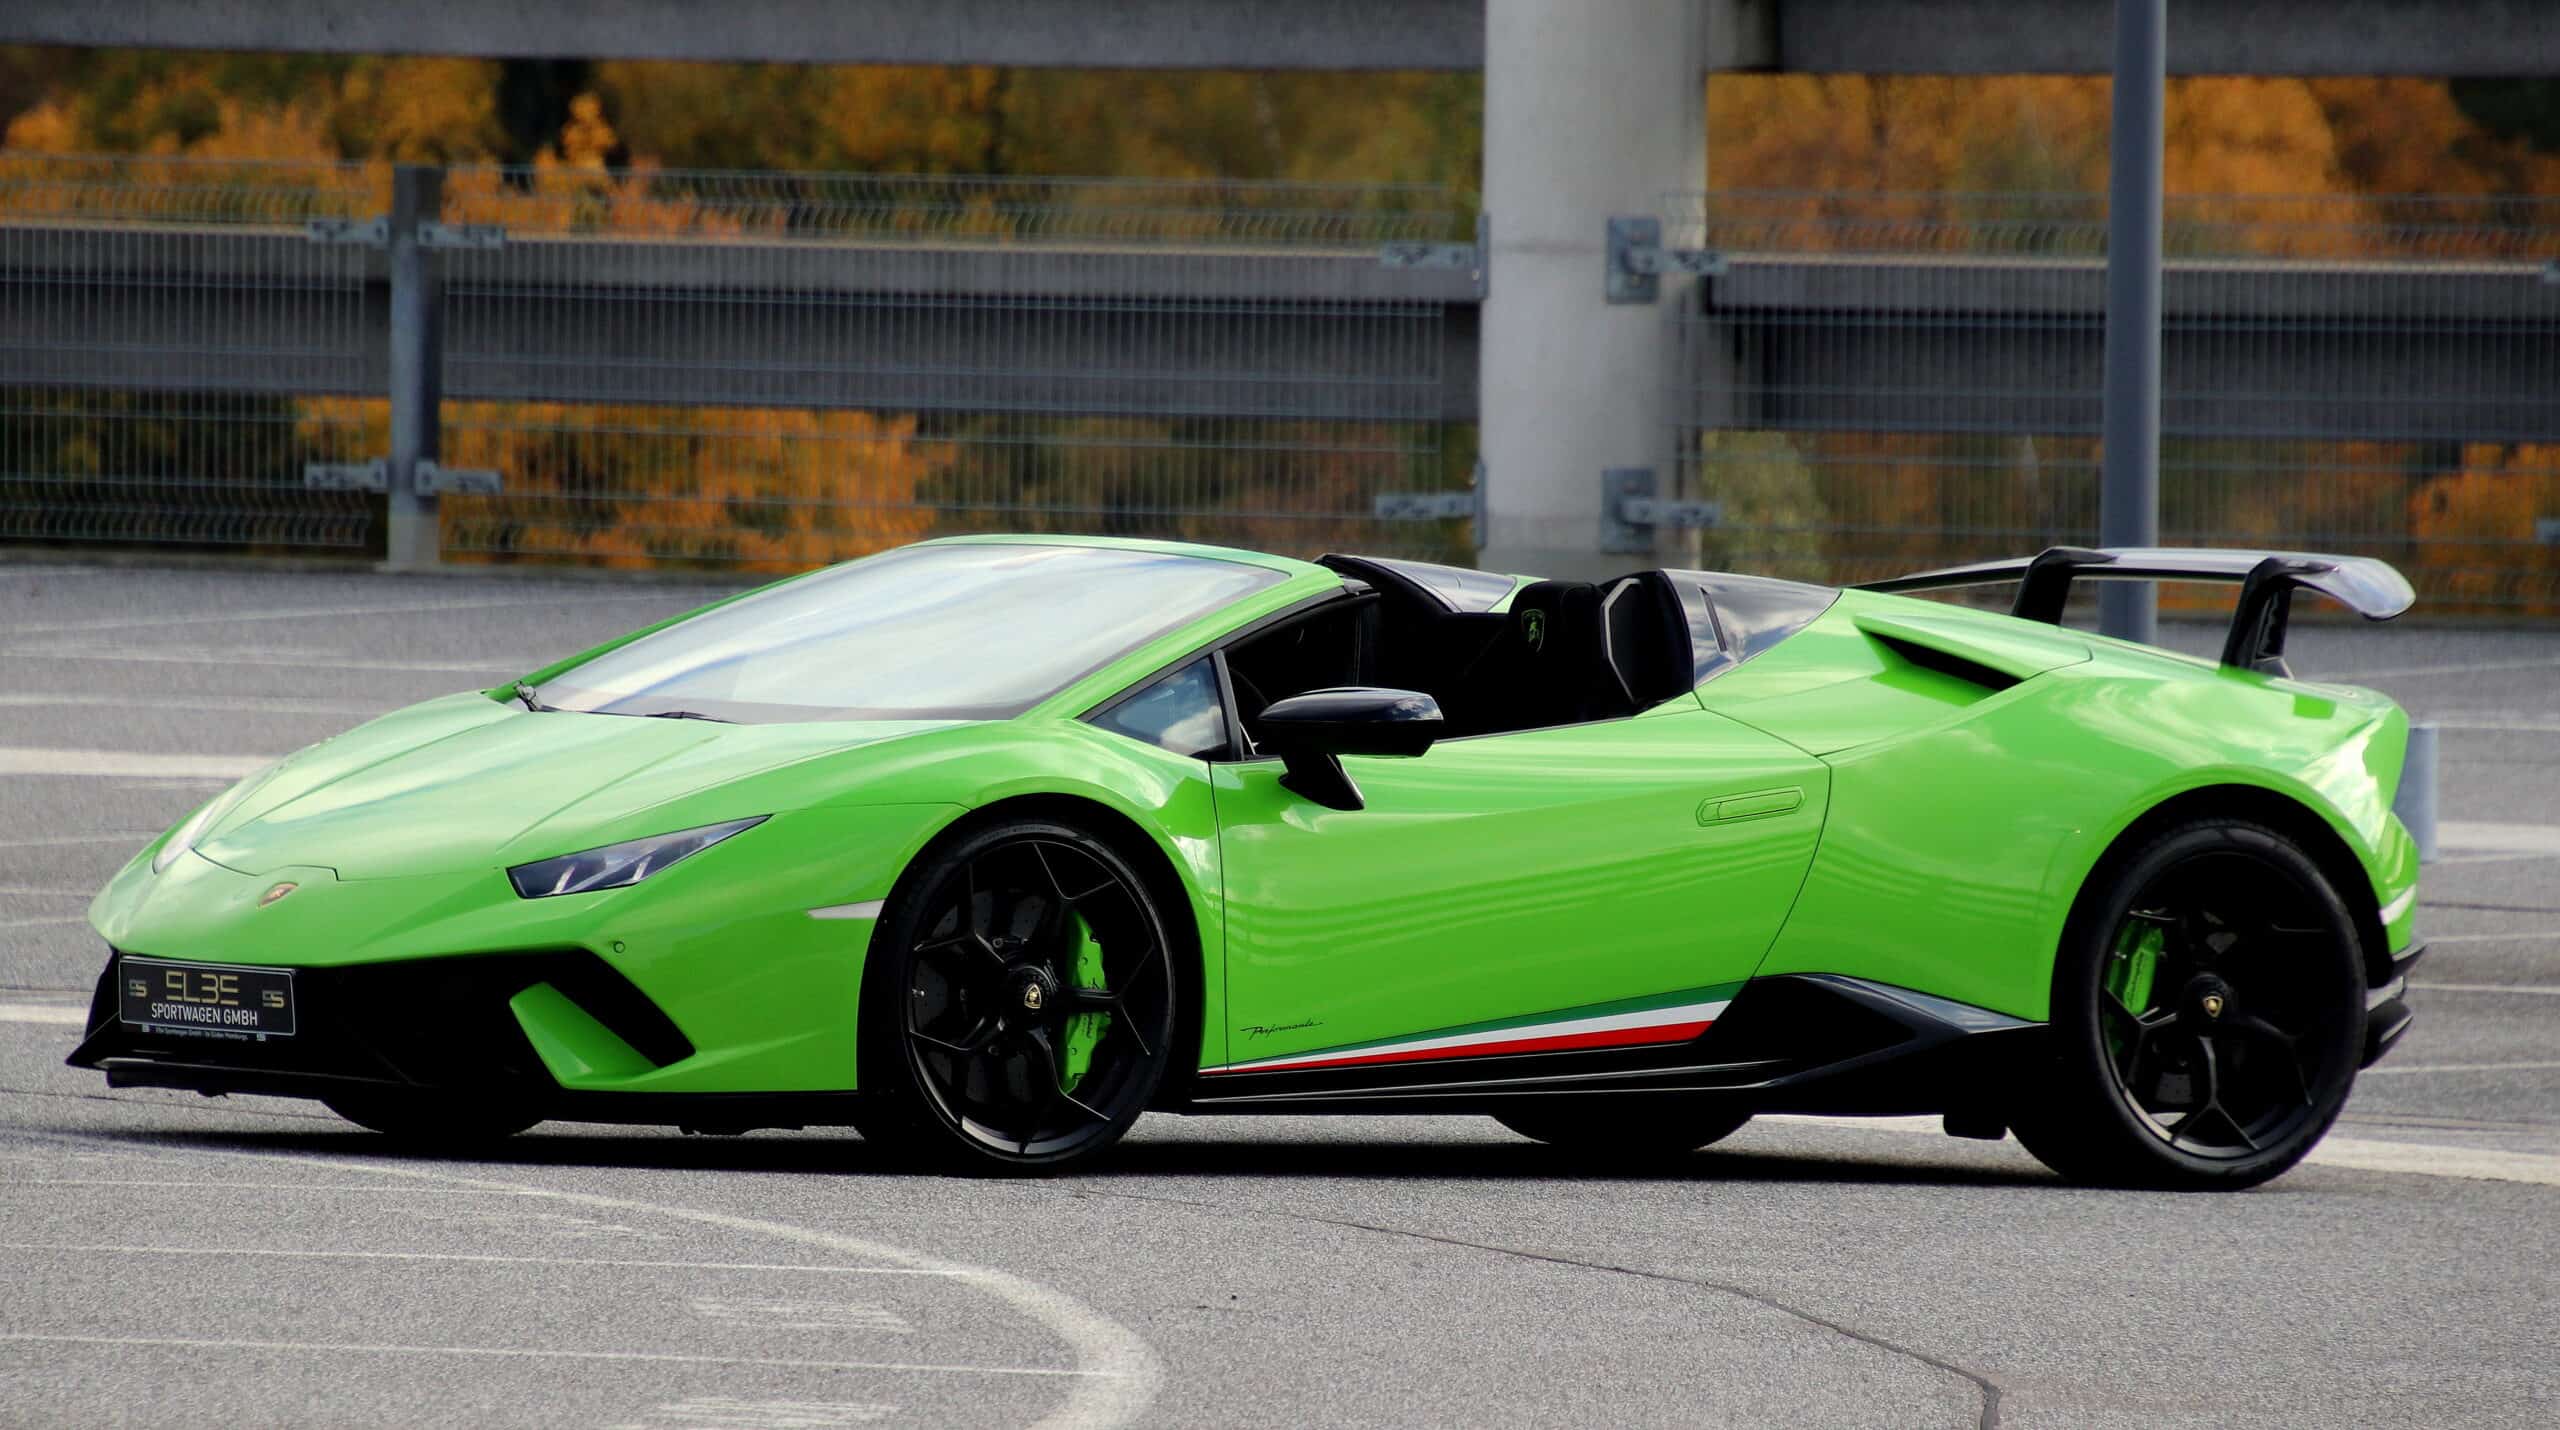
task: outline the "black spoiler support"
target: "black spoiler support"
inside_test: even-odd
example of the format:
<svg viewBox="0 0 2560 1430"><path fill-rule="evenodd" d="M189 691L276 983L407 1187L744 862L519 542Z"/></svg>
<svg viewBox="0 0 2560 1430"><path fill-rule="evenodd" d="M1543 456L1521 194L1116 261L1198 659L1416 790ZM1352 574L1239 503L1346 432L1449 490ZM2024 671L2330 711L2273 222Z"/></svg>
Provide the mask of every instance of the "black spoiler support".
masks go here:
<svg viewBox="0 0 2560 1430"><path fill-rule="evenodd" d="M2074 580L2183 581L2237 584L2241 587L2221 659L2227 666L2289 675L2283 658L2293 590L2307 589L2335 600L2369 621L2385 621L2404 613L2414 602L2414 593L2404 575L2384 561L2363 557L2214 548L2105 548L2051 547L2033 556L1942 569L1867 584L1861 589L1904 593L2016 582L2013 616L2059 625Z"/></svg>

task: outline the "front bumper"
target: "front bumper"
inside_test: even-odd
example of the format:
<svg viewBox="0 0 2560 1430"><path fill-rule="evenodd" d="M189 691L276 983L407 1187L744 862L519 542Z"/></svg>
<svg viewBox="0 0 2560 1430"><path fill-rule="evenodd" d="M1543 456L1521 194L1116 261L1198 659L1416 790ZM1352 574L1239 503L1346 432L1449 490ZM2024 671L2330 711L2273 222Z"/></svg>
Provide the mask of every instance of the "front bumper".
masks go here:
<svg viewBox="0 0 2560 1430"><path fill-rule="evenodd" d="M133 1027L118 1017L117 978L123 954L111 955L93 997L83 1038L66 1063L105 1073L109 1087L158 1087L218 1095L247 1094L327 1100L349 1094L417 1094L520 1107L550 1118L738 1131L757 1126L848 1125L854 1105L851 1093L647 1093L563 1087L536 1041L564 1016L588 1027L589 1048L607 1043L636 1067L666 1067L694 1055L693 1045L666 1014L609 964L583 948L293 969L300 1033L260 1040ZM550 989L551 1024L520 1012L530 992Z"/></svg>
<svg viewBox="0 0 2560 1430"><path fill-rule="evenodd" d="M111 1085L207 1086L216 1091L279 1091L330 1082L358 1086L538 1094L559 1089L511 1006L526 990L549 985L645 1064L662 1067L691 1056L695 1048L673 1021L622 974L589 951L573 949L293 968L301 1032L262 1040L134 1027L119 1020L116 988L122 953L111 956L94 993L84 1038L67 1063L109 1072ZM199 1069L196 1082L150 1080L153 1066Z"/></svg>

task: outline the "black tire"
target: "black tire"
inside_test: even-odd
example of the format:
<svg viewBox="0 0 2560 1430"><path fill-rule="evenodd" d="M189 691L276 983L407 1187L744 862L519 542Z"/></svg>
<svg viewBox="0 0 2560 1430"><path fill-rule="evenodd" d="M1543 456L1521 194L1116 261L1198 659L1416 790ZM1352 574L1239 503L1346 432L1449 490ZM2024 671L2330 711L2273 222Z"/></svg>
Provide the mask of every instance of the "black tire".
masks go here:
<svg viewBox="0 0 2560 1430"><path fill-rule="evenodd" d="M376 1133L422 1147L465 1148L499 1142L535 1126L542 1117L487 1099L452 1093L385 1091L344 1093L323 1100L338 1116Z"/></svg>
<svg viewBox="0 0 2560 1430"><path fill-rule="evenodd" d="M2157 833L2092 876L2065 932L2054 972L2047 1064L2031 1068L2020 1086L2032 1090L2011 1112L2010 1125L2030 1152L2067 1178L2091 1184L2189 1190L2239 1189L2263 1183L2299 1162L2334 1123L2352 1087L2364 1037L2366 980L2354 916L2314 859L2284 833L2243 819L2201 819Z"/></svg>
<svg viewBox="0 0 2560 1430"><path fill-rule="evenodd" d="M1492 1114L1501 1125L1522 1136L1561 1149L1619 1160L1650 1160L1683 1155L1731 1136L1751 1119L1750 1111L1677 1099L1650 1099L1621 1103L1523 1103Z"/></svg>
<svg viewBox="0 0 2560 1430"><path fill-rule="evenodd" d="M1050 819L1010 819L971 828L928 851L901 877L874 932L864 974L860 1031L860 1132L894 1159L972 1175L1036 1175L1071 1170L1108 1150L1153 1100L1184 1042L1182 958L1189 951L1188 921L1167 916L1150 881L1113 844L1085 829Z"/></svg>

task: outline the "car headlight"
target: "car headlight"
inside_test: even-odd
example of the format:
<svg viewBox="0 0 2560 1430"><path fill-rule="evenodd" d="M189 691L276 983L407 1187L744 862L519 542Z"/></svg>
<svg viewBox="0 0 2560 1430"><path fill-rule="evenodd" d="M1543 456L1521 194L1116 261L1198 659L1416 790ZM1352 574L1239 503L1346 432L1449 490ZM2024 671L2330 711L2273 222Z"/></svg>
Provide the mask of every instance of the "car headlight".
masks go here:
<svg viewBox="0 0 2560 1430"><path fill-rule="evenodd" d="M192 849L196 841L273 775L278 766L272 764L239 782L201 807L175 830L152 858L151 869L154 874L161 873L181 855Z"/></svg>
<svg viewBox="0 0 2560 1430"><path fill-rule="evenodd" d="M624 842L508 868L508 875L519 896L530 899L631 886L696 853L764 821L768 816L758 816Z"/></svg>

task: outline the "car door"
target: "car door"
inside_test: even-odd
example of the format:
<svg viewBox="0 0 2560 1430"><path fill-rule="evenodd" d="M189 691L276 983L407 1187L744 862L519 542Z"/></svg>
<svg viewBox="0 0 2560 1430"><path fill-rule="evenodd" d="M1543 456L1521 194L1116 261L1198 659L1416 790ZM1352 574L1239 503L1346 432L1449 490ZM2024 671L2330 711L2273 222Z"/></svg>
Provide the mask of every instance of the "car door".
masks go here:
<svg viewBox="0 0 2560 1430"><path fill-rule="evenodd" d="M1225 882L1228 1058L1209 1074L1312 1070L1532 1051L1684 1041L1694 1036L1761 959L1787 914L1815 847L1827 796L1827 768L1794 747L1703 709L1690 695L1636 717L1443 741L1418 758L1344 758L1365 807L1330 810L1280 785L1277 760L1222 764L1213 773Z"/></svg>

